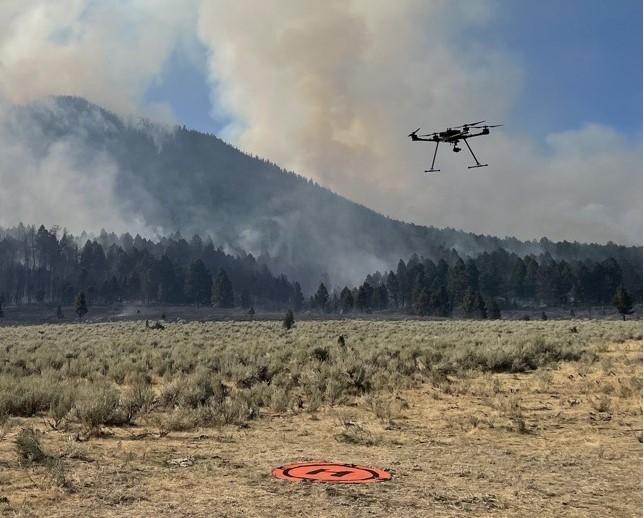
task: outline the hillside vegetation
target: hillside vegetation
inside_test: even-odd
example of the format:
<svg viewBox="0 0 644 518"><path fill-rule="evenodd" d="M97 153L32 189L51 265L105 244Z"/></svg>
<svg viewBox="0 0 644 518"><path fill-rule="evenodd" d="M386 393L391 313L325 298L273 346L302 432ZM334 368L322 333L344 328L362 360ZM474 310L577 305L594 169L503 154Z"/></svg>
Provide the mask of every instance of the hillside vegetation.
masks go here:
<svg viewBox="0 0 644 518"><path fill-rule="evenodd" d="M557 260L603 260L612 257L641 263L641 248L548 241L523 242L516 239L476 235L456 230L414 225L393 220L344 198L306 179L259 158L243 153L214 136L183 128L166 128L146 122L124 120L82 99L69 97L58 97L12 109L5 123L3 138L27 147L40 164L54 159L55 150L64 149L64 159L84 178L108 185L113 192L102 192L99 198L126 221L142 222L152 231L162 230L166 235L178 231L186 235L212 236L218 246L266 257L272 270L301 282L305 292L314 289L324 273L337 284L354 283L377 270L391 269L401 258L406 259L415 253L437 261L441 253L454 249L465 258L501 248L520 255L549 253ZM91 211L77 216L97 221ZM46 221L47 225L61 224L57 221ZM84 221L78 221L77 227L84 228Z"/></svg>

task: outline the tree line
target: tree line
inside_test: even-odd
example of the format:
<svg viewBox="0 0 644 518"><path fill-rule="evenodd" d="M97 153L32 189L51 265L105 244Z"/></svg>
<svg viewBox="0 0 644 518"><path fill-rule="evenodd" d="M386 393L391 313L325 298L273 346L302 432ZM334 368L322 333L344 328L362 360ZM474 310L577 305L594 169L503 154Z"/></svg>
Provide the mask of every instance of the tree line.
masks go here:
<svg viewBox="0 0 644 518"><path fill-rule="evenodd" d="M500 249L490 253L486 252L474 258L462 258L454 251L436 261L414 255L407 262L400 260L395 271L368 275L362 284L353 288L346 286L330 294L323 282L310 300L311 307L324 311L345 313L353 311L365 312L392 309L419 315L449 316L454 315L481 318L499 318L501 309L522 307L549 306L580 308L595 305L613 304L617 295L623 300L624 294L641 303L641 270L627 264L628 272L613 258L602 260L557 261L548 253L537 256L528 255L524 258Z"/></svg>
<svg viewBox="0 0 644 518"><path fill-rule="evenodd" d="M642 298L642 278L641 261L634 263L622 256L601 259L557 260L549 253L521 256L502 249L462 258L455 250L444 251L437 261L413 255L408 261L400 260L395 271L370 273L360 285L329 289L323 282L307 301L299 283L290 281L286 276L273 274L262 259L238 250L229 253L196 235L188 240L177 234L155 240L103 232L98 237L74 236L56 227L50 228L21 225L11 229L0 229L0 304L27 304L31 303L72 304L82 291L86 305L133 301L149 303L211 305L222 308L259 306L268 309L312 310L335 313L364 312L391 310L422 315L498 318L502 309L543 305L574 307L611 304L620 288L619 299L639 303Z"/></svg>
<svg viewBox="0 0 644 518"><path fill-rule="evenodd" d="M20 225L0 233L0 303L13 304L45 303L58 304L72 304L80 292L84 293L88 305L132 301L152 303L211 305L224 308L239 306L246 308L256 305L272 308L301 308L304 299L299 282L290 282L285 275L274 275L269 268L250 254L242 253L230 254L197 236L188 241L177 234L154 241L127 234L120 236L103 232L98 238L88 239L81 245L82 240L60 229Z"/></svg>

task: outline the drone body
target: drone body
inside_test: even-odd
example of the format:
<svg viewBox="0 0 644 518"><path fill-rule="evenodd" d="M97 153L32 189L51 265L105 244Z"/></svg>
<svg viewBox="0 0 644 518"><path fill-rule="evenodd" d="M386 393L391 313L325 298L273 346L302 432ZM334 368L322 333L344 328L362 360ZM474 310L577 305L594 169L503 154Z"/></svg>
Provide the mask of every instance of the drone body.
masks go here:
<svg viewBox="0 0 644 518"><path fill-rule="evenodd" d="M425 171L429 173L441 171L434 168L438 147L441 142L452 145L454 153L462 150L458 145L460 141L464 141L467 147L475 161L475 165L468 166L468 169L483 167L489 165L480 163L469 144L468 139L471 138L490 134L489 128L501 126L503 124L493 125L486 125L480 126L486 121L478 121L478 122L460 125L453 128L448 128L444 131L421 135L416 134L421 130L419 128L408 135L414 141L435 142L436 146L434 152L431 168ZM478 133L474 132L470 134L470 130L479 131Z"/></svg>

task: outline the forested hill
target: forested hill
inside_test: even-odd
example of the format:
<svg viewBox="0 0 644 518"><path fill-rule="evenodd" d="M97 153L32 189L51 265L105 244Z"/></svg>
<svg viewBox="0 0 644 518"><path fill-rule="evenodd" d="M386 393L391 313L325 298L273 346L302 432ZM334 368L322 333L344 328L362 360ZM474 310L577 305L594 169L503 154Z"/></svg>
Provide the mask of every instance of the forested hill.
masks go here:
<svg viewBox="0 0 644 518"><path fill-rule="evenodd" d="M51 158L52 150L64 144L66 162L96 181L105 174L110 180L101 184L105 197L121 217L141 222L153 231L167 235L178 231L185 235L211 236L215 244L232 253L244 251L262 259L273 271L286 273L290 279L299 280L306 292L317 286L321 279L328 279L332 285L359 282L367 273L392 269L401 257L409 257L414 253L436 260L452 248L463 258L501 249L521 255L548 253L558 260L605 259L612 256L622 263L641 264L641 247L551 242L545 239L531 242L477 235L456 230L420 226L393 220L346 199L304 178L266 161L243 153L214 136L183 128L166 128L143 121L126 121L80 98L58 97L11 109L3 124L3 138L19 142L43 163ZM79 226L84 228L83 219L95 221L90 214L79 214ZM49 225L65 223L50 220Z"/></svg>

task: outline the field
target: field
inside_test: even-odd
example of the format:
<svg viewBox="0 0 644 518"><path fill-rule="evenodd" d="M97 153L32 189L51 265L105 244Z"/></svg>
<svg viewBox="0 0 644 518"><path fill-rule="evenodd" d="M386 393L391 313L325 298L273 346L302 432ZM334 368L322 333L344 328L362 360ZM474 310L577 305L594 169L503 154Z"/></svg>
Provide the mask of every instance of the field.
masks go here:
<svg viewBox="0 0 644 518"><path fill-rule="evenodd" d="M287 332L278 322L175 322L162 329L147 329L143 321L0 327L0 514L7 516L269 516L275 514L313 516L640 516L642 511L642 351L641 321L372 321L303 321ZM295 483L273 479L271 467L302 460L325 460L376 465L392 471L392 481L355 486Z"/></svg>

